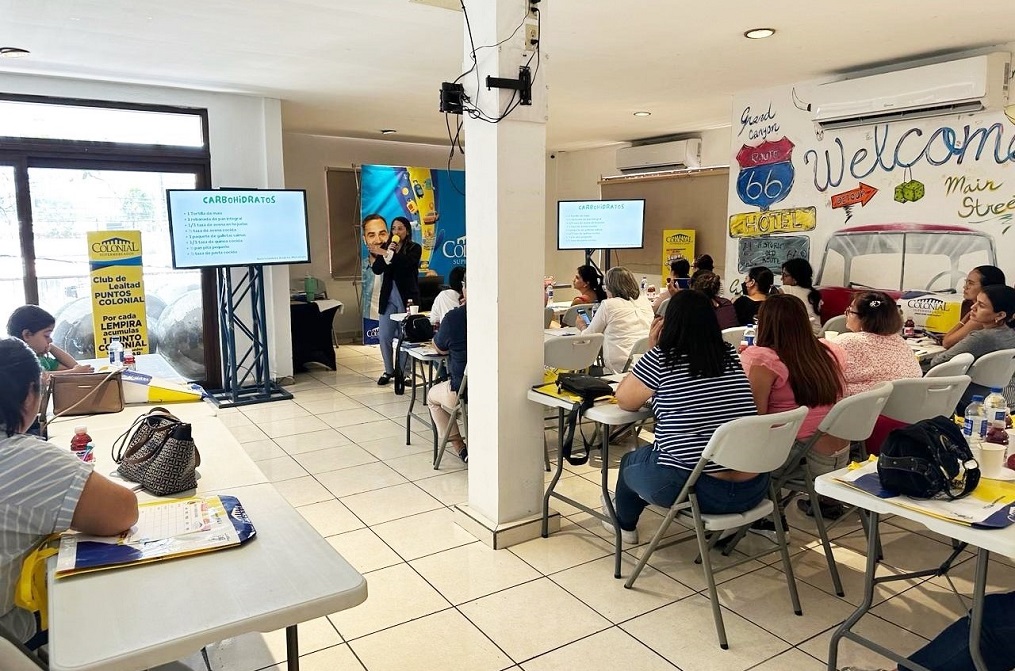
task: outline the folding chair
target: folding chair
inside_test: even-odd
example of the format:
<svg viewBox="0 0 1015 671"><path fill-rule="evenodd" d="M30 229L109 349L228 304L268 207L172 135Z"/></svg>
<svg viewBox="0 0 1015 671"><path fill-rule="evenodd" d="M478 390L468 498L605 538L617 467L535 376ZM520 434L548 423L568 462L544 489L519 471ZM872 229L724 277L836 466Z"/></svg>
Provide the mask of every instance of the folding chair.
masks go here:
<svg viewBox="0 0 1015 671"><path fill-rule="evenodd" d="M852 442L866 441L873 431L875 423L892 393L893 383L885 382L865 392L844 398L835 404L806 443L802 455L806 454L819 439L826 435ZM814 487L814 478L804 457L796 467L787 471L778 482L774 483L776 490L784 488L807 495L809 500L836 594L842 598L844 593L828 536L824 518L822 517L819 499Z"/></svg>
<svg viewBox="0 0 1015 671"><path fill-rule="evenodd" d="M1003 349L984 355L974 361L968 370L968 374L971 379L971 383L989 388L999 387L1003 389L1009 385L1015 372L1015 349Z"/></svg>
<svg viewBox="0 0 1015 671"><path fill-rule="evenodd" d="M4 628L0 626L0 671L36 671L49 668L44 662L33 654L19 641Z"/></svg>
<svg viewBox="0 0 1015 671"><path fill-rule="evenodd" d="M957 355L948 361L932 367L925 373L924 377L930 378L935 377L942 377L966 375L975 358L971 353L966 352Z"/></svg>
<svg viewBox="0 0 1015 671"><path fill-rule="evenodd" d="M822 327L822 334L826 331L831 330L840 333L846 332L848 330L846 326L846 315L838 315L833 317L832 317L825 322Z"/></svg>
<svg viewBox="0 0 1015 671"><path fill-rule="evenodd" d="M722 330L722 337L725 342L730 344L735 348L739 346L744 339L744 335L747 331L747 327L733 327Z"/></svg>
<svg viewBox="0 0 1015 671"><path fill-rule="evenodd" d="M550 327L555 316L555 313L553 309L549 307L544 307L544 329Z"/></svg>
<svg viewBox="0 0 1015 671"><path fill-rule="evenodd" d="M647 336L640 339L633 345L629 356L621 372L625 373L629 371L633 365L649 348L649 339Z"/></svg>
<svg viewBox="0 0 1015 671"><path fill-rule="evenodd" d="M971 381L969 375L908 379L897 380L892 383L893 388L890 396L880 414L896 420L910 424L940 415L951 417L963 393Z"/></svg>
<svg viewBox="0 0 1015 671"><path fill-rule="evenodd" d="M585 371L596 362L603 345L604 335L599 333L570 336L554 336L544 339L544 366L562 371ZM546 472L550 471L549 449L546 443L544 430L544 461ZM563 423L564 409L558 409L558 424Z"/></svg>
<svg viewBox="0 0 1015 671"><path fill-rule="evenodd" d="M457 422L460 416L462 420L461 434L463 439L467 440L468 429L467 408L467 366L457 393L457 401L453 407L442 406L450 415L448 426L448 430L439 438L439 445L435 443L435 449L434 470L439 470L440 463L447 446L451 429Z"/></svg>
<svg viewBox="0 0 1015 671"><path fill-rule="evenodd" d="M561 326L572 327L576 326L576 321L578 318L578 311L580 308L591 312L591 306L584 304L570 306L562 315L560 319Z"/></svg>
<svg viewBox="0 0 1015 671"><path fill-rule="evenodd" d="M798 431L807 413L807 408L801 407L786 412L741 418L725 423L714 432L688 480L625 584L625 588L631 588L676 517L691 518L694 534L681 537L672 542L677 543L696 538L710 598L717 635L722 649L729 648L719 603L710 556L711 549L724 531L742 529L767 516L772 516L777 536L776 547L736 562L719 570L725 570L776 551L780 552L794 613L803 615L786 544L786 537L778 511L776 490L770 484L769 497L750 510L737 514L705 514L701 512L695 492L695 485L709 462L743 472L769 473L785 463ZM706 532L714 532L712 541L706 540Z"/></svg>

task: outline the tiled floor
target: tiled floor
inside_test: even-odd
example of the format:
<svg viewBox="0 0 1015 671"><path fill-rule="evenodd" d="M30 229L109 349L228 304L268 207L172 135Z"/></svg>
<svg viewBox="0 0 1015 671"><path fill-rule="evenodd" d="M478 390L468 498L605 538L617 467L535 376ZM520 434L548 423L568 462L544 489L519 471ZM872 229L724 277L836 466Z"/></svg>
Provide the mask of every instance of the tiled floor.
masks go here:
<svg viewBox="0 0 1015 671"><path fill-rule="evenodd" d="M831 630L860 602L866 542L854 522L832 531L847 597L835 598L812 522L790 509L791 553L805 616L793 615L778 554L716 576L731 649L719 650L700 568L692 563L695 552L687 543L657 551L633 591L612 578L612 542L598 521L562 503L555 507L564 515L559 533L494 553L454 523L451 507L467 500L467 470L450 454L436 473L430 464L430 429L414 422L412 446L404 445L404 415L408 400L374 384L382 368L376 348L343 345L338 351L339 370L298 375L293 400L221 413L221 418L280 491L331 544L368 579L370 596L362 606L300 626L301 666L305 671L415 669L490 671L519 668L527 671L639 669L813 671L824 670ZM878 642L907 653L919 647L964 609L944 579L894 583L878 591L874 611L858 629ZM285 647L282 631L227 640L208 649L215 671L253 671L264 668L284 669ZM901 568L923 567L945 554L949 545L928 531L890 520L882 528L887 562ZM598 466L569 467L559 486L576 500L598 503ZM839 664L889 668L889 661L849 643L841 645ZM990 588L1013 588L1015 567L997 562L991 569ZM952 580L967 593L973 568L968 556ZM647 542L661 518L649 509L642 518L641 537ZM644 546L627 550L624 574L629 573ZM184 661L194 669L204 669L199 656ZM763 541L749 535L744 548Z"/></svg>

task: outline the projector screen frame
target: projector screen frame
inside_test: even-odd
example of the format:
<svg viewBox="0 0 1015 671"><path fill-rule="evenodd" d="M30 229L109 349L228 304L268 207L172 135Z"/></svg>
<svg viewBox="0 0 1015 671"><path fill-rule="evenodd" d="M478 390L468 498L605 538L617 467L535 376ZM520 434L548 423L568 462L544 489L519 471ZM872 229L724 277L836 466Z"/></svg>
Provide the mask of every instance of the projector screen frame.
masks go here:
<svg viewBox="0 0 1015 671"><path fill-rule="evenodd" d="M646 199L642 198L613 198L611 199L563 199L557 201L557 220L556 243L558 251L588 251L591 249L611 249L624 250L643 249L645 245L645 213ZM641 221L639 243L637 246L605 247L561 247L561 205L565 203L605 203L608 202L642 202Z"/></svg>
<svg viewBox="0 0 1015 671"><path fill-rule="evenodd" d="M194 270L258 266L309 264L311 260L311 247L306 189L292 188L280 188L276 189L229 187L216 189L166 189L166 195L167 217L169 229L172 266L174 270ZM193 265L181 266L177 264L177 253L173 224L172 208L170 198L171 192L205 193L218 195L227 193L248 192L255 192L261 195L268 195L281 192L302 192L303 200L304 230L306 245L306 261L294 261L290 260L256 263L239 263L208 265Z"/></svg>

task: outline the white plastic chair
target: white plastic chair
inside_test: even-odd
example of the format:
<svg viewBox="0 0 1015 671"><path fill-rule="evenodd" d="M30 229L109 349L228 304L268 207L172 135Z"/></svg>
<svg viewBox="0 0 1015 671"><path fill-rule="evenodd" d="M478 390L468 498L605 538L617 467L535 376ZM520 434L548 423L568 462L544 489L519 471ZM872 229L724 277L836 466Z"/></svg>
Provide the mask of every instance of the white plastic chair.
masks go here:
<svg viewBox="0 0 1015 671"><path fill-rule="evenodd" d="M554 310L550 307L544 307L544 329L550 327L555 316Z"/></svg>
<svg viewBox="0 0 1015 671"><path fill-rule="evenodd" d="M752 509L742 513L714 515L701 513L695 492L695 486L707 463L714 462L728 468L746 472L767 473L779 468L785 463L798 431L807 413L807 408L803 407L781 413L740 418L723 424L714 432L686 483L626 583L625 588L631 588L677 515L691 518L694 533L675 540L679 543L696 537L709 593L717 635L722 649L729 648L719 602L709 552L713 544L706 540L706 532L713 532L716 540L727 530L739 530L764 517L771 516L776 529L777 547L741 560L719 570L725 570L779 550L795 615L802 615L801 608L787 548L785 534L777 507L776 490L770 485L769 498L762 501Z"/></svg>
<svg viewBox="0 0 1015 671"><path fill-rule="evenodd" d="M34 655L1 626L0 629L0 671L36 671L49 668L39 658Z"/></svg>
<svg viewBox="0 0 1015 671"><path fill-rule="evenodd" d="M435 443L435 449L434 470L439 470L440 463L448 444L451 427L458 421L460 416L462 420L461 435L463 440L467 440L468 429L467 406L467 391L468 369L465 370L457 394L457 401L453 407L442 406L450 415L448 424L449 430L439 437L439 444Z"/></svg>
<svg viewBox="0 0 1015 671"><path fill-rule="evenodd" d="M819 425L817 431L808 439L803 455L823 436L829 435L852 443L866 441L872 433L876 422L893 391L893 382L884 382L865 392L844 398L835 404ZM774 483L777 490L782 487L807 494L809 500L836 594L841 597L844 593L819 503L819 497L814 488L814 479L804 459L797 468L786 473L780 482Z"/></svg>
<svg viewBox="0 0 1015 671"><path fill-rule="evenodd" d="M957 405L971 379L967 374L958 376L906 379L893 381L893 390L881 414L898 421L910 424L941 415L948 417L953 416Z"/></svg>
<svg viewBox="0 0 1015 671"><path fill-rule="evenodd" d="M827 320L822 327L822 333L828 330L831 330L840 333L846 332L848 330L846 326L846 315L837 315Z"/></svg>
<svg viewBox="0 0 1015 671"><path fill-rule="evenodd" d="M747 331L747 327L742 327L738 326L725 329L722 330L722 337L725 342L730 344L735 348L739 346L744 339L744 335Z"/></svg>
<svg viewBox="0 0 1015 671"><path fill-rule="evenodd" d="M604 335L598 334L581 334L573 336L555 336L544 339L544 365L551 368L574 371L587 369L594 364L603 345Z"/></svg>
<svg viewBox="0 0 1015 671"><path fill-rule="evenodd" d="M585 309L591 316L592 310L592 306L585 304L571 305L562 315L559 320L562 326L571 327L576 326L576 321L578 318L578 309Z"/></svg>
<svg viewBox="0 0 1015 671"><path fill-rule="evenodd" d="M1005 349L989 353L975 360L967 371L972 383L989 388L996 387L1005 388L1010 384L1015 373L1015 349Z"/></svg>
<svg viewBox="0 0 1015 671"><path fill-rule="evenodd" d="M966 375L974 360L972 353L964 352L945 362L932 367L925 373L924 377L942 377Z"/></svg>
<svg viewBox="0 0 1015 671"><path fill-rule="evenodd" d="M649 338L646 336L636 341L631 350L631 352L621 372L625 373L629 371L633 365L649 348Z"/></svg>
<svg viewBox="0 0 1015 671"><path fill-rule="evenodd" d="M672 298L666 298L660 305L656 313L658 315L664 317L668 308L669 303Z"/></svg>

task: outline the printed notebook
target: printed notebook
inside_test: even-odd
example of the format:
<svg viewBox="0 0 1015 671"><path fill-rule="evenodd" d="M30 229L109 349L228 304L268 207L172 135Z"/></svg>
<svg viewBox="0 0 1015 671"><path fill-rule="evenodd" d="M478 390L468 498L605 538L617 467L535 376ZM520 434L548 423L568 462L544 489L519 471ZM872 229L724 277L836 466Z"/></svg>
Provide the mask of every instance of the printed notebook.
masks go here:
<svg viewBox="0 0 1015 671"><path fill-rule="evenodd" d="M139 518L134 527L118 536L96 537L69 531L61 537L55 575L57 579L76 574L200 554L240 545L254 537L256 532L238 500L230 496L208 496L152 502L139 505Z"/></svg>

